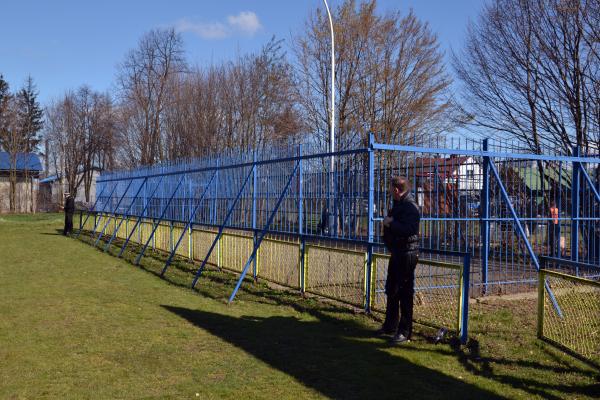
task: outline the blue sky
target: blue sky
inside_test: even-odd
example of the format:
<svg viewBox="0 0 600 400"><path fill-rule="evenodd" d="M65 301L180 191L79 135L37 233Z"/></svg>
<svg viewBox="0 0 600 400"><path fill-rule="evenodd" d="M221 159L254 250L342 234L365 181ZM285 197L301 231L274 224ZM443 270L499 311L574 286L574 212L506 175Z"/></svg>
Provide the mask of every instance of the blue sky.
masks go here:
<svg viewBox="0 0 600 400"><path fill-rule="evenodd" d="M322 0L221 0L185 1L181 0L161 1L154 0L138 1L113 0L93 1L56 0L52 1L6 0L2 6L2 22L0 26L0 72L15 90L30 73L40 90L40 99L43 103L83 84L88 84L94 89L102 91L112 89L117 65L128 50L134 47L144 32L157 27L176 26L182 31L188 60L194 64L204 65L230 59L239 54L257 50L274 35L287 41L302 28L309 10L322 6ZM379 0L379 9L400 9L406 11L410 8L438 34L442 47L448 54L450 48L458 49L462 46L467 22L477 16L485 0ZM343 0L329 0L331 8Z"/></svg>

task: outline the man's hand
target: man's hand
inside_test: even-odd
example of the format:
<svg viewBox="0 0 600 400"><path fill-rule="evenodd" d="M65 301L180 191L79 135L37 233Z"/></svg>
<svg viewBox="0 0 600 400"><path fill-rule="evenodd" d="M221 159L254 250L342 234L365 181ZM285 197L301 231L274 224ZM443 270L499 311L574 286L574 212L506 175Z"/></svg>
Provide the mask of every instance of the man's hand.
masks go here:
<svg viewBox="0 0 600 400"><path fill-rule="evenodd" d="M383 220L383 223L385 227L389 227L389 226L393 221L393 217L386 216Z"/></svg>

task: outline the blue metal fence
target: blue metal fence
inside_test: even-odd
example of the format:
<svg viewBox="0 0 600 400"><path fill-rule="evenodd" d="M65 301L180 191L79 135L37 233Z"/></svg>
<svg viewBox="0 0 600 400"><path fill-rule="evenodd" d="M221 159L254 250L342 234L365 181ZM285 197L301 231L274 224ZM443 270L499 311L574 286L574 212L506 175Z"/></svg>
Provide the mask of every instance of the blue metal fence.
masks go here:
<svg viewBox="0 0 600 400"><path fill-rule="evenodd" d="M371 263L374 247L381 247L382 220L390 206L389 181L393 175L406 175L412 182L414 196L422 209L421 244L423 248L449 252L467 252L472 256L470 286L484 292L507 292L535 287L539 267L538 256L546 255L598 265L600 260L600 157L580 154L576 148L569 154L529 154L525 150L507 143L488 141L461 141L421 145L379 144L371 134L367 145L329 153L313 144L270 147L252 151L231 151L200 159L190 159L127 171L105 173L97 180L99 197L93 210L132 217L178 222L192 226L212 227L217 230L242 230L251 232L257 247L264 235L291 235L301 240L330 240L350 246L361 246L367 249L367 264ZM336 169L330 172L329 161L333 155ZM257 262L251 258L245 270Z"/></svg>

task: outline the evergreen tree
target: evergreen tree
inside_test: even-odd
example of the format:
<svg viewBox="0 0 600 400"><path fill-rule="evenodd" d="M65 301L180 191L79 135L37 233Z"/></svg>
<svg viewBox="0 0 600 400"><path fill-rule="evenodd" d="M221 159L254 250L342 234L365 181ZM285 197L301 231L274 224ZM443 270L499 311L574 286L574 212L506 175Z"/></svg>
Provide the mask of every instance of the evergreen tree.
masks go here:
<svg viewBox="0 0 600 400"><path fill-rule="evenodd" d="M21 140L24 145L23 152L35 152L41 140L39 133L43 126L43 112L37 100L38 94L33 79L29 76L24 85L17 94L18 116L21 134Z"/></svg>
<svg viewBox="0 0 600 400"><path fill-rule="evenodd" d="M11 96L8 83L5 81L3 75L0 74L0 150L4 149L4 143L6 135L6 131L8 127L8 123L7 118L9 101Z"/></svg>
<svg viewBox="0 0 600 400"><path fill-rule="evenodd" d="M21 145L21 151L25 153L26 160L29 160L28 153L35 152L41 140L39 133L43 126L43 112L37 100L38 93L32 78L29 75L23 87L19 91L16 96L17 114L18 126ZM25 179L29 184L29 198L27 204L29 204L29 211L34 213L35 209L34 204L33 176L30 176L30 164L25 164Z"/></svg>

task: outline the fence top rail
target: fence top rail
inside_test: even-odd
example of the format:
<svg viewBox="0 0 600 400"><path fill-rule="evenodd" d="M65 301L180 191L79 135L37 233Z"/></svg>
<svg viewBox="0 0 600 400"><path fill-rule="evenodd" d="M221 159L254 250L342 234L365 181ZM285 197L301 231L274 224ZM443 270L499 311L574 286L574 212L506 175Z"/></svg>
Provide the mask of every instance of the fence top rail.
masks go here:
<svg viewBox="0 0 600 400"><path fill-rule="evenodd" d="M371 147L375 150L381 150L400 151L422 153L457 155L498 158L511 158L529 160L556 161L590 163L600 163L600 157L562 156L564 155L545 155L521 153L517 153L477 150L467 150L432 147L424 147L408 145L401 145L374 143Z"/></svg>
<svg viewBox="0 0 600 400"><path fill-rule="evenodd" d="M576 261L568 260L545 256L539 256L539 261L540 259L543 269L549 262L565 266L577 268L586 268L592 270L598 270L600 273L600 266L596 265L589 264Z"/></svg>
<svg viewBox="0 0 600 400"><path fill-rule="evenodd" d="M134 175L139 170L118 171L113 172L122 176L112 177L110 175L106 178L99 177L96 182L98 183L136 179L143 178L152 178L165 176L204 172L218 170L252 167L252 166L274 164L302 160L331 157L332 156L340 156L354 154L359 154L369 152L368 148L355 148L357 149L344 150L333 152L329 152L301 155L290 156L263 160L250 161L221 165L218 164L194 168L181 168L182 165L168 166L175 170L152 173L153 172L143 175ZM143 169L148 170L148 168Z"/></svg>
<svg viewBox="0 0 600 400"><path fill-rule="evenodd" d="M464 265L457 263L445 262L441 261L426 259L419 259L418 262L420 264L439 267L452 269L457 270L462 270ZM387 254L377 253L373 255L376 258L388 258L391 256Z"/></svg>
<svg viewBox="0 0 600 400"><path fill-rule="evenodd" d="M543 279L544 276L548 275L567 280L588 285L593 287L600 288L600 281L596 281L572 275L554 271L545 269L540 269L540 279Z"/></svg>
<svg viewBox="0 0 600 400"><path fill-rule="evenodd" d="M279 157L250 160L251 152L245 153L236 160L226 163L219 162L218 156L204 159L181 160L181 164L158 164L154 166L122 171L113 171L99 177L98 183L143 178L151 178L163 176L240 168L256 165L265 165L292 161L314 159L355 154L360 154L375 150L399 151L432 154L461 155L475 157L506 158L529 160L554 161L586 163L600 163L600 156L578 156L539 154L502 151L494 151L479 149L459 149L446 147L428 147L424 145L405 145L378 143L373 141L368 147L359 147L331 152L318 151L312 154L299 151L294 155L290 154ZM195 168L188 168L195 165Z"/></svg>

